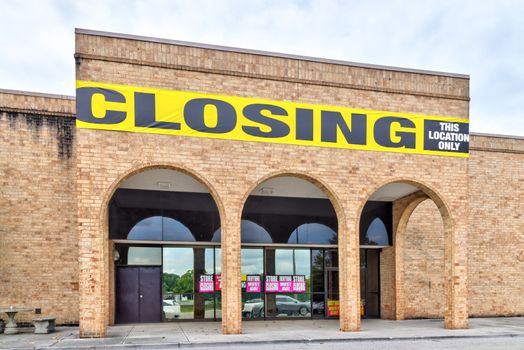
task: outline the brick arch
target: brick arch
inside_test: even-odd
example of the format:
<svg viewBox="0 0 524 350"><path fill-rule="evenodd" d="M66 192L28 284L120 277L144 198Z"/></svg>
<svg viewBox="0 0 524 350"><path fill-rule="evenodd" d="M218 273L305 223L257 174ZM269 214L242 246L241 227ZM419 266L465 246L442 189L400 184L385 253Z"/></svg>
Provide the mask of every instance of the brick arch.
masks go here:
<svg viewBox="0 0 524 350"><path fill-rule="evenodd" d="M285 169L266 174L253 183L245 193L242 198L240 209L237 215L238 223L240 221L244 206L248 198L256 187L268 180L275 178L284 176L295 177L308 181L324 192L330 201L335 211L337 218L338 232L339 271L340 320L339 322L341 331L357 331L360 327L360 320L353 317L356 313L357 308L354 302L349 296L352 284L350 280L340 277L345 275L354 276L355 271L350 267L354 264L347 264L346 256L351 249L350 234L347 223L347 217L341 200L333 189L321 178L306 172Z"/></svg>
<svg viewBox="0 0 524 350"><path fill-rule="evenodd" d="M454 217L451 212L450 207L444 197L438 191L430 185L421 181L405 178L395 178L382 183L367 194L359 209L356 225L356 231L359 232L360 216L365 204L372 194L384 186L397 183L409 184L418 188L420 192L409 195L409 200L403 209L402 213L398 222L393 229L395 233L393 238L395 255L395 319L400 320L404 319L404 308L405 304L403 280L403 250L407 225L412 214L419 204L429 198L434 202L440 212L443 224L445 241L444 247L446 283L446 300L445 323L445 328L467 328L468 324L467 319L460 319L458 315L457 298L454 292L454 281L458 273L465 280L465 271L455 271L454 263L455 259L453 245L453 238L455 227Z"/></svg>
<svg viewBox="0 0 524 350"><path fill-rule="evenodd" d="M449 206L437 189L426 183L422 181L406 178L394 178L382 182L377 186L370 188L368 192L365 195L365 200L361 204L359 210L358 217L360 220L360 215L364 206L369 199L376 191L385 186L391 184L400 183L412 185L416 187L435 202L442 216L450 216L450 211Z"/></svg>
<svg viewBox="0 0 524 350"><path fill-rule="evenodd" d="M264 182L274 178L283 177L296 177L307 181L318 187L329 199L334 209L337 216L339 231L345 220L344 221L345 216L341 204L341 202L336 193L328 184L321 179L315 176L305 172L293 170L281 170L272 172L261 177L249 187L242 197L241 202L240 210L237 214L237 219L240 220L246 202L248 198L255 189Z"/></svg>
<svg viewBox="0 0 524 350"><path fill-rule="evenodd" d="M106 296L103 307L108 312L105 312L106 317L105 324L110 324L114 323L114 281L112 274L114 273L112 245L108 238L108 209L109 203L114 194L123 181L130 178L136 174L155 169L167 169L180 172L191 177L205 186L209 191L218 209L220 223L225 216L225 211L223 203L218 193L209 181L203 176L197 172L187 167L171 163L161 162L163 163L145 163L137 164L119 175L105 191L102 200L99 216L100 220L99 223L101 231L106 234L103 240L103 256L107 258L103 262L108 267L103 269L104 273L105 289L104 293Z"/></svg>
<svg viewBox="0 0 524 350"><path fill-rule="evenodd" d="M167 169L182 173L191 177L204 185L209 191L218 209L221 218L224 217L225 210L221 199L213 185L203 176L197 172L187 167L176 164L161 162L163 163L150 163L138 164L121 174L116 178L105 192L101 209L100 217L107 216L107 208L112 197L122 182L140 173L156 169Z"/></svg>

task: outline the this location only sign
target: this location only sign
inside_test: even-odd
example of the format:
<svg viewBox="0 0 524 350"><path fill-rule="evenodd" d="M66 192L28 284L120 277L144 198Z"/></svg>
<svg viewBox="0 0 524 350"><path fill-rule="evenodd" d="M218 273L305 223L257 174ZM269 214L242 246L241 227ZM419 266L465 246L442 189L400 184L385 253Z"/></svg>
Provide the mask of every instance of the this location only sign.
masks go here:
<svg viewBox="0 0 524 350"><path fill-rule="evenodd" d="M451 122L446 122L431 120L424 120L424 150L433 151L440 151L462 153L469 153L469 123Z"/></svg>

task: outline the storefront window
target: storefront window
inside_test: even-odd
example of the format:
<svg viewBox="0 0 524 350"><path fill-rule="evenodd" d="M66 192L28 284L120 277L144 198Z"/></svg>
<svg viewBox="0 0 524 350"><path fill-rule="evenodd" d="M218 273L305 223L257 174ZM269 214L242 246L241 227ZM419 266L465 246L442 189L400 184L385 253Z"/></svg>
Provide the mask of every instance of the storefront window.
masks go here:
<svg viewBox="0 0 524 350"><path fill-rule="evenodd" d="M250 195L246 201L242 215L242 243L256 243L265 244L269 243L290 244L325 244L336 245L338 241L337 231L338 225L336 214L329 199L262 196Z"/></svg>
<svg viewBox="0 0 524 350"><path fill-rule="evenodd" d="M190 319L194 318L194 272L193 267L194 253L192 248L167 247L163 249L163 317L165 320L174 319Z"/></svg>
<svg viewBox="0 0 524 350"><path fill-rule="evenodd" d="M312 317L325 317L325 291L324 268L324 249L313 249L311 252L311 272L312 276L311 280L312 298Z"/></svg>
<svg viewBox="0 0 524 350"><path fill-rule="evenodd" d="M157 266L162 264L161 248L157 247L146 247L137 246L133 247L122 247L119 251L120 259L117 263L124 265L133 265L146 266L157 265Z"/></svg>
<svg viewBox="0 0 524 350"><path fill-rule="evenodd" d="M221 272L221 248L204 248L204 270L196 276L199 285L200 281L201 275L205 275L210 280L212 291L203 292L199 291L198 292L195 299L201 302L195 304L195 319L198 315L197 309L200 308L204 310L204 318L209 319L221 318ZM198 270L196 266L200 265L198 259L195 259L195 269ZM197 285L198 290L200 286Z"/></svg>
<svg viewBox="0 0 524 350"><path fill-rule="evenodd" d="M121 188L116 191L109 205L109 238L114 239L195 242L211 242L213 234L220 226L220 220L217 208L210 194L206 193L178 192L126 189Z"/></svg>
<svg viewBox="0 0 524 350"><path fill-rule="evenodd" d="M265 314L264 305L263 280L264 268L264 258L263 254L264 250L260 248L254 249L245 248L241 250L242 298L242 316L245 318L263 318ZM256 283L258 279L258 284Z"/></svg>
<svg viewBox="0 0 524 350"><path fill-rule="evenodd" d="M270 292L266 289L267 307L267 317L311 317L311 253L310 249L266 249L266 277L273 276L278 282L278 286L274 292Z"/></svg>

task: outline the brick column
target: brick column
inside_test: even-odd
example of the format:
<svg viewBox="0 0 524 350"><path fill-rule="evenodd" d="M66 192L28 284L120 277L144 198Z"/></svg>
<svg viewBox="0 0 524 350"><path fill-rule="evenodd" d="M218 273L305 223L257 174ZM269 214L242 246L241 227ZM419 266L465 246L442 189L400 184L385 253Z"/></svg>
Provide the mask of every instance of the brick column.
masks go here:
<svg viewBox="0 0 524 350"><path fill-rule="evenodd" d="M102 234L98 229L98 222L86 219L79 215L79 290L80 294L79 305L80 338L92 338L105 337L107 333L108 307L107 276L107 234ZM79 203L79 211L81 206Z"/></svg>
<svg viewBox="0 0 524 350"><path fill-rule="evenodd" d="M347 332L360 330L360 281L359 258L359 242L358 225L355 225L356 219L350 220L343 225L339 225L338 238L339 266L339 285L340 315L340 330ZM350 231L348 227L352 228Z"/></svg>
<svg viewBox="0 0 524 350"><path fill-rule="evenodd" d="M467 299L467 262L466 239L468 226L467 219L468 215L464 214L455 217L460 217L460 221L458 221L450 228L451 232L446 232L446 249L445 247L447 281L446 294L447 306L445 316L445 328L452 329L463 329L468 328L469 324L468 320Z"/></svg>
<svg viewBox="0 0 524 350"><path fill-rule="evenodd" d="M222 217L221 236L222 266L222 330L223 334L239 334L242 332L241 303L241 282L240 259L241 238L240 217L233 214L238 212L239 208L230 208L229 210L226 208L227 217Z"/></svg>
<svg viewBox="0 0 524 350"><path fill-rule="evenodd" d="M90 153L90 148L83 146L89 143L89 133L84 130L80 130L76 132L78 136L77 159L77 197L79 268L79 327L80 337L87 338L105 337L107 333L107 325L110 319L109 310L109 303L110 294L108 281L110 277L109 265L112 256L109 252L109 247L106 204L103 194L108 192L99 174L100 170L93 162L83 160L94 157L95 152Z"/></svg>

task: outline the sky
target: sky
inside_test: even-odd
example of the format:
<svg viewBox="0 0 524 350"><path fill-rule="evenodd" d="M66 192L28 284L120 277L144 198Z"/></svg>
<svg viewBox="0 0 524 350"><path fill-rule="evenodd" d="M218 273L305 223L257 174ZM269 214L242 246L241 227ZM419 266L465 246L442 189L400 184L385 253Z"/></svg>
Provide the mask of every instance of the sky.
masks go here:
<svg viewBox="0 0 524 350"><path fill-rule="evenodd" d="M129 0L123 1L73 0L0 0L0 88L70 95L75 93L74 58L74 28L81 28L285 53L365 63L466 74L470 75L470 107L471 131L476 132L524 136L524 6L524 1L415 0L339 1L332 0L304 1L241 1L229 0L219 1Z"/></svg>

